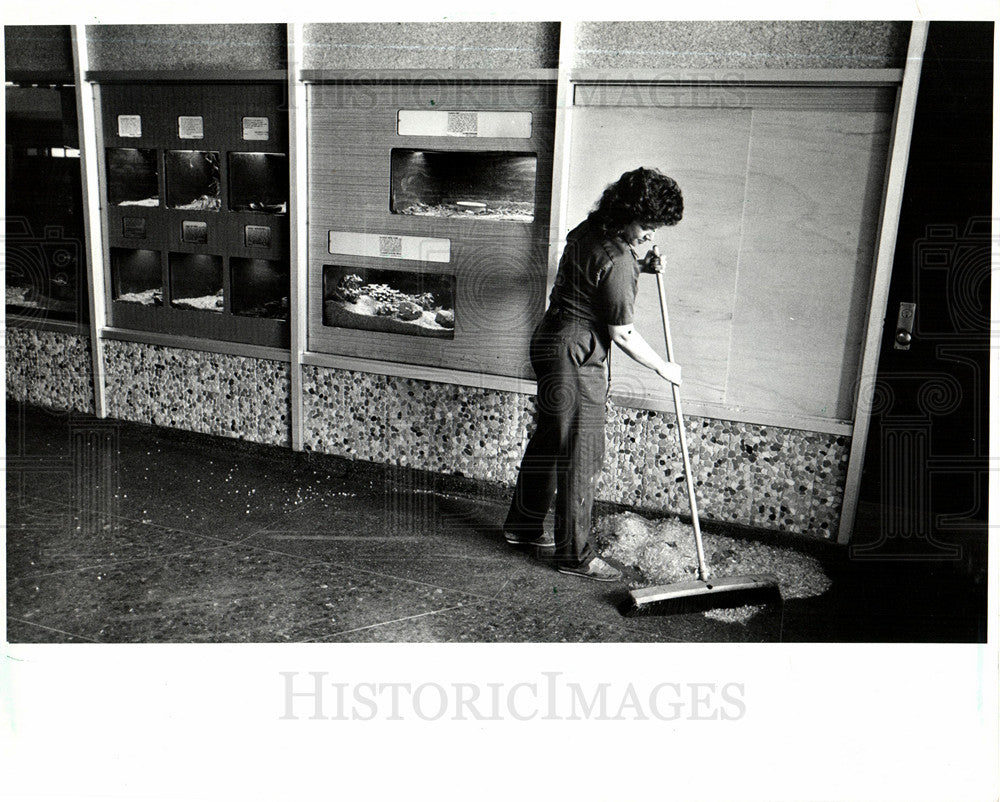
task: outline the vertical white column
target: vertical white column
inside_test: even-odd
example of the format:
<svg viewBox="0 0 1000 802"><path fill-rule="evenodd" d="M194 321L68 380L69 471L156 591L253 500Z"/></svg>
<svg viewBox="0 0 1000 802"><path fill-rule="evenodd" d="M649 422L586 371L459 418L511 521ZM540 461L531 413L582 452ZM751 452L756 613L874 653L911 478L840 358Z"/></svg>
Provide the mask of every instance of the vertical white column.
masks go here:
<svg viewBox="0 0 1000 802"><path fill-rule="evenodd" d="M916 20L912 25L902 85L899 93L876 259L875 272L870 300L866 334L858 380L854 411L854 426L837 541L842 544L848 543L852 535L857 509L861 478L870 424L870 411L874 391L901 207L928 23Z"/></svg>
<svg viewBox="0 0 1000 802"><path fill-rule="evenodd" d="M93 86L85 80L89 66L89 58L86 35L86 26L81 24L72 27L72 43L81 163L85 245L89 299L90 331L95 415L101 418L107 415L104 353L102 332L106 324L105 272L99 172L100 153L97 138L97 126Z"/></svg>
<svg viewBox="0 0 1000 802"><path fill-rule="evenodd" d="M567 231L567 222L570 144L572 121L573 87L569 79L575 56L576 23L572 21L561 21L560 26L559 58L556 97L551 208L549 235L549 263L546 298L551 290L554 280L562 247Z"/></svg>
<svg viewBox="0 0 1000 802"><path fill-rule="evenodd" d="M306 87L299 79L304 49L304 24L290 22L287 26L287 46L288 56L287 73L289 109L290 219L290 341L291 403L290 414L292 449L298 451L303 450L303 356L307 347L307 330L308 312L307 299L308 253L307 223L308 219Z"/></svg>

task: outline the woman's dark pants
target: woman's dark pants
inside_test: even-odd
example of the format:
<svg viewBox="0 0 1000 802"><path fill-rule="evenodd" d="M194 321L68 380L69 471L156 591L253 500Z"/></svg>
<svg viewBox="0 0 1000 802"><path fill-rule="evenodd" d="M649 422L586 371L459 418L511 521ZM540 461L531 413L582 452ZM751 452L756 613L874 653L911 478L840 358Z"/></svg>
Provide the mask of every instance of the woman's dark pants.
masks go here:
<svg viewBox="0 0 1000 802"><path fill-rule="evenodd" d="M531 363L537 378L537 427L526 448L504 529L528 541L540 536L545 515L555 499L555 560L559 565L577 566L588 562L595 555L588 542L596 482L603 463L605 412L608 385L605 348L591 328L583 322L551 320L548 315L533 335L530 351Z"/></svg>

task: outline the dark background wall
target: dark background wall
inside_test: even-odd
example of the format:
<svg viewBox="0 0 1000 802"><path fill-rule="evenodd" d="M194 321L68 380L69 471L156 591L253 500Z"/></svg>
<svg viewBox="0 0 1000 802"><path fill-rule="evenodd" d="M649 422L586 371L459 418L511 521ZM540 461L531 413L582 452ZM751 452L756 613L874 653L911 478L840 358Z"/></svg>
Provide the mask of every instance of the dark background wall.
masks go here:
<svg viewBox="0 0 1000 802"><path fill-rule="evenodd" d="M931 23L925 52L890 290L861 499L875 504L894 505L929 516L929 526L946 540L960 531L978 527L984 532L987 512L988 396L988 362L990 327L990 258L992 179L993 23ZM892 348L900 301L917 303L913 341L908 352ZM890 520L893 535L921 524Z"/></svg>

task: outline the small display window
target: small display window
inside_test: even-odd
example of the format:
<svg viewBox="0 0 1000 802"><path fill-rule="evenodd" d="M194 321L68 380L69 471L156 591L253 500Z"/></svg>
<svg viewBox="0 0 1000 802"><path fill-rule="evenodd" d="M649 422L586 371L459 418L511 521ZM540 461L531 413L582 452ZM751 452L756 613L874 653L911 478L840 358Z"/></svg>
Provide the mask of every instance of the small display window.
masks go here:
<svg viewBox="0 0 1000 802"><path fill-rule="evenodd" d="M107 186L109 203L114 206L138 206L155 207L160 205L159 196L157 153L156 149L118 148L108 148L107 153Z"/></svg>
<svg viewBox="0 0 1000 802"><path fill-rule="evenodd" d="M489 220L532 221L534 217L537 158L535 154L500 151L453 151L419 150L394 148L391 152L391 185L390 208L396 214L454 218L459 217Z"/></svg>
<svg viewBox="0 0 1000 802"><path fill-rule="evenodd" d="M210 151L192 151L172 150L165 153L166 191L167 207L173 209L218 211L221 207L220 163L218 153Z"/></svg>
<svg viewBox="0 0 1000 802"><path fill-rule="evenodd" d="M224 311L224 301L222 257L217 255L176 253L169 253L170 297L171 307L182 309L220 313Z"/></svg>
<svg viewBox="0 0 1000 802"><path fill-rule="evenodd" d="M323 265L323 325L428 337L453 339L455 326L455 276L396 270Z"/></svg>
<svg viewBox="0 0 1000 802"><path fill-rule="evenodd" d="M160 251L145 249L110 248L112 288L112 296L115 301L146 306L163 306L163 296L161 257Z"/></svg>
<svg viewBox="0 0 1000 802"><path fill-rule="evenodd" d="M73 86L21 85L9 80L5 92L6 105L5 126L6 174L5 259L3 269L6 281L5 302L8 313L32 318L84 323L88 318L85 239L76 111Z"/></svg>
<svg viewBox="0 0 1000 802"><path fill-rule="evenodd" d="M289 309L289 269L287 264L269 260L250 258L234 257L230 259L231 275L231 306L233 314L248 317L266 318L287 320Z"/></svg>
<svg viewBox="0 0 1000 802"><path fill-rule="evenodd" d="M286 154L251 152L230 152L229 157L229 208L234 211L245 211L283 214L287 212L289 190L288 163Z"/></svg>

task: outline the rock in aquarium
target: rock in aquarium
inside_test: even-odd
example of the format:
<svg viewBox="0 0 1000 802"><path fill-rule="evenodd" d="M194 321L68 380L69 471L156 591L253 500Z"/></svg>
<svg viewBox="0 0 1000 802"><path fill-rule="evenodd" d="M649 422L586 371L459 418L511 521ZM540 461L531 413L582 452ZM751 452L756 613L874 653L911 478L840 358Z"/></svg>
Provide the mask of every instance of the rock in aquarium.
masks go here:
<svg viewBox="0 0 1000 802"><path fill-rule="evenodd" d="M399 302L397 315L401 320L408 321L416 320L422 316L423 312L423 308L416 303L409 300L403 300Z"/></svg>
<svg viewBox="0 0 1000 802"><path fill-rule="evenodd" d="M335 293L344 300L351 303L355 303L360 295L360 290L364 283L360 277L355 274L349 274L341 279L337 286Z"/></svg>
<svg viewBox="0 0 1000 802"><path fill-rule="evenodd" d="M455 326L454 317L454 311L452 310L440 309L435 316L435 321L442 327L451 329Z"/></svg>
<svg viewBox="0 0 1000 802"><path fill-rule="evenodd" d="M434 309L436 303L434 295L428 291L412 297L414 301L424 309L429 311Z"/></svg>

